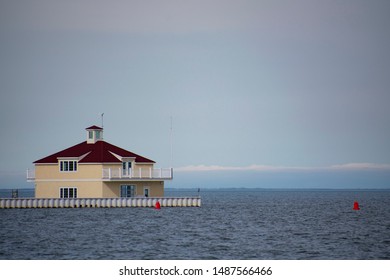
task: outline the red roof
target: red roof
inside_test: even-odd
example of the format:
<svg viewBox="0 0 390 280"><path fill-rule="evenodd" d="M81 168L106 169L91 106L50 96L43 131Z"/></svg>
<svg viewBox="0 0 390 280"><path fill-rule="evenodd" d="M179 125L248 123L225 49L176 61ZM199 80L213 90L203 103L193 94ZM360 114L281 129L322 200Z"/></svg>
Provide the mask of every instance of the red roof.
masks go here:
<svg viewBox="0 0 390 280"><path fill-rule="evenodd" d="M85 129L88 130L102 130L104 129L95 125L92 126Z"/></svg>
<svg viewBox="0 0 390 280"><path fill-rule="evenodd" d="M81 163L117 163L122 162L117 158L112 153L122 157L134 157L136 163L156 163L151 160L131 152L123 149L111 144L104 141L98 141L93 144L88 144L86 140L83 142L61 151L46 157L38 160L34 162L34 164L45 163L58 163L58 158L65 157L79 157L87 155L78 162Z"/></svg>

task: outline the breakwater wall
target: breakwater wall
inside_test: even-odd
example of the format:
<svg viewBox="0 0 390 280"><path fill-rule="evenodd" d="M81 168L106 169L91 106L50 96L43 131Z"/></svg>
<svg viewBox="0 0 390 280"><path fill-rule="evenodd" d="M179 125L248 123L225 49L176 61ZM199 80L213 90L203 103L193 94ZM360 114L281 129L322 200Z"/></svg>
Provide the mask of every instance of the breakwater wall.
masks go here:
<svg viewBox="0 0 390 280"><path fill-rule="evenodd" d="M0 209L32 208L109 208L132 207L154 207L158 201L161 207L201 207L201 197L131 197L129 198L72 198L68 199L56 198L12 198L0 199Z"/></svg>

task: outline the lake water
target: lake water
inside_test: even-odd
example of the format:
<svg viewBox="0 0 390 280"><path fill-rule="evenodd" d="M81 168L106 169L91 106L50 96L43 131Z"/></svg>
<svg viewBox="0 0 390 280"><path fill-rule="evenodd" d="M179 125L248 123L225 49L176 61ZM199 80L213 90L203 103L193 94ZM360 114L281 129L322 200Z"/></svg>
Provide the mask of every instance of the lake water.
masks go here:
<svg viewBox="0 0 390 280"><path fill-rule="evenodd" d="M291 259L390 259L390 191L332 190L247 190L201 190L202 208L164 208L157 210L150 208L95 208L61 209L0 209L0 259L104 259L108 260L137 259L272 259L280 260ZM185 196L196 196L198 191L167 191L166 195ZM352 210L354 200L359 202L361 210L357 211Z"/></svg>

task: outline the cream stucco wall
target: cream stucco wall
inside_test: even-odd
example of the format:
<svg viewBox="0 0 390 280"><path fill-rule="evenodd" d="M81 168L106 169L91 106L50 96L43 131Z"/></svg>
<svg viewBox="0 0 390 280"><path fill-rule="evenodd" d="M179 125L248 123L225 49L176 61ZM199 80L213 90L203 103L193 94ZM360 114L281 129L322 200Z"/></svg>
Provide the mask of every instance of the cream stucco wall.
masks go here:
<svg viewBox="0 0 390 280"><path fill-rule="evenodd" d="M64 172L60 171L58 164L37 164L35 170L35 175L37 179L102 179L102 170L107 168L111 168L113 170L122 170L122 163L118 164L78 164L77 171ZM135 175L138 175L139 170L141 167L143 177L148 177L152 168L153 168L153 164L137 164L133 166L133 172L136 172Z"/></svg>
<svg viewBox="0 0 390 280"><path fill-rule="evenodd" d="M77 188L77 198L98 198L103 197L103 189L102 182L87 182L73 181L69 182L65 181L52 181L48 182L36 182L35 193L36 198L60 198L60 188Z"/></svg>
<svg viewBox="0 0 390 280"><path fill-rule="evenodd" d="M67 179L102 179L102 172L103 164L78 164L77 171L65 172L61 172L58 164L37 164L35 168L35 175L36 179L62 179L60 180Z"/></svg>
<svg viewBox="0 0 390 280"><path fill-rule="evenodd" d="M149 197L160 197L164 196L164 181L121 181L119 182L103 182L103 197L119 197L120 193L121 185L135 185L135 196L144 196L144 188L149 188Z"/></svg>
<svg viewBox="0 0 390 280"><path fill-rule="evenodd" d="M133 180L125 180L104 182L102 179L102 168L109 168L118 169L122 168L122 164L79 164L76 172L60 172L58 164L42 164L36 165L35 178L35 182L36 188L35 193L37 198L58 198L60 195L60 188L67 187L65 188L76 187L77 189L77 198L120 197L120 185L132 185L136 186L136 196L144 196L144 188L149 188L149 197L160 197L164 196L164 181L153 181L141 180L137 181ZM134 166L137 168L140 166L146 170L154 166L150 164L143 164Z"/></svg>

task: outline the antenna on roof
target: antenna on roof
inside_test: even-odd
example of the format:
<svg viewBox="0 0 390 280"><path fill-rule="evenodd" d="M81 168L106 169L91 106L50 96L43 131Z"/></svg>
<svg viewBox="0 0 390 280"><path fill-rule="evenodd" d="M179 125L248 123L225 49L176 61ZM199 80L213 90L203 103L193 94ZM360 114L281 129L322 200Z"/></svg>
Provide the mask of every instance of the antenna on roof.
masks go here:
<svg viewBox="0 0 390 280"><path fill-rule="evenodd" d="M104 122L103 124L104 118L104 113L102 113L101 116L101 127L103 131L104 126ZM102 130L101 138L103 141L103 132Z"/></svg>
<svg viewBox="0 0 390 280"><path fill-rule="evenodd" d="M173 140L172 142L173 134L173 118L174 117L170 116L170 166L172 169L173 165Z"/></svg>

